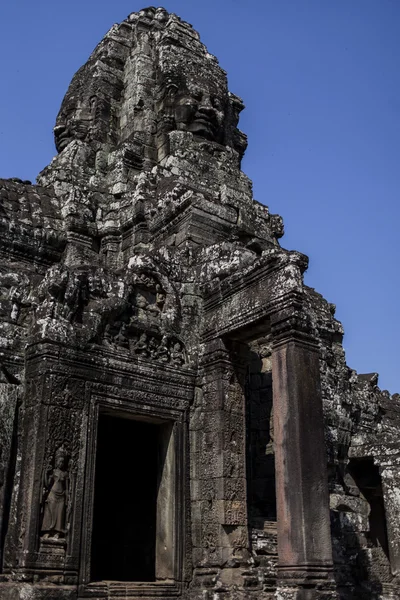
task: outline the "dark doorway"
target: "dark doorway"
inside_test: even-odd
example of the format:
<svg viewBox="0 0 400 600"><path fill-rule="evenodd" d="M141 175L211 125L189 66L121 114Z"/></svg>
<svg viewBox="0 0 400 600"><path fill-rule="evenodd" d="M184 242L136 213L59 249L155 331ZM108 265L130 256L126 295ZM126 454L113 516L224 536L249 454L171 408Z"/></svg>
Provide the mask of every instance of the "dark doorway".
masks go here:
<svg viewBox="0 0 400 600"><path fill-rule="evenodd" d="M255 352L251 352L246 388L247 434L247 462L248 512L249 522L252 527L263 529L266 522L276 522L275 467L274 452L272 378L272 372L263 370L263 365L260 356Z"/></svg>
<svg viewBox="0 0 400 600"><path fill-rule="evenodd" d="M159 476L158 456L159 452L159 437L160 427L156 424L102 414L99 416L95 481L94 510L92 536L91 581L109 580L116 581L156 581L156 532L157 510L157 488Z"/></svg>
<svg viewBox="0 0 400 600"><path fill-rule="evenodd" d="M369 521L369 537L372 545L381 547L387 558L389 558L389 552L385 513L381 478L379 473L379 469L374 463L372 458L366 458L364 459L351 459L348 466L349 472L360 491L370 506Z"/></svg>

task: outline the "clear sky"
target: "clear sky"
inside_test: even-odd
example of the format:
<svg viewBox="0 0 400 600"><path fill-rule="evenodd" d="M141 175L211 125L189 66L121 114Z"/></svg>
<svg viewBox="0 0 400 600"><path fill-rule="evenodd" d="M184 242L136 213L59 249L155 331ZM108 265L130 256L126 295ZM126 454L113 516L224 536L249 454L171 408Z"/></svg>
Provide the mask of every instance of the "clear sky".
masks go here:
<svg viewBox="0 0 400 600"><path fill-rule="evenodd" d="M254 196L284 218L286 235L281 241L286 248L302 251L311 258L305 281L338 306L336 316L343 322L346 333L344 342L349 366L361 373L379 371L381 388L400 393L399 359L400 331L399 236L400 194L400 0L165 0L165 8L193 24L211 53L215 54L228 74L231 91L243 97L246 107L239 123L250 139L242 169L254 180ZM62 99L71 78L112 24L147 4L133 0L67 0L2 0L0 7L0 176L33 180L55 153L51 131Z"/></svg>

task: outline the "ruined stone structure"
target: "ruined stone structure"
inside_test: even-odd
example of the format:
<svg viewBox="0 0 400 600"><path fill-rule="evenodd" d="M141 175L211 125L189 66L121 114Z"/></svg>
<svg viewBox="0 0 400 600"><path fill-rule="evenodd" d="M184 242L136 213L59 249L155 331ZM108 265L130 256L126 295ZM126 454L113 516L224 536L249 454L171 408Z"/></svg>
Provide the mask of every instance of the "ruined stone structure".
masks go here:
<svg viewBox="0 0 400 600"><path fill-rule="evenodd" d="M59 112L54 132L58 154L39 176L37 185L14 179L0 181L0 367L0 502L1 600L152 599L223 600L398 599L400 559L400 400L377 388L377 375L358 375L346 365L342 345L343 327L334 317L335 307L302 282L308 258L279 246L283 231L282 219L253 199L251 183L239 168L247 140L237 127L242 100L228 91L226 75L190 25L162 9L147 8L114 25L72 81Z"/></svg>

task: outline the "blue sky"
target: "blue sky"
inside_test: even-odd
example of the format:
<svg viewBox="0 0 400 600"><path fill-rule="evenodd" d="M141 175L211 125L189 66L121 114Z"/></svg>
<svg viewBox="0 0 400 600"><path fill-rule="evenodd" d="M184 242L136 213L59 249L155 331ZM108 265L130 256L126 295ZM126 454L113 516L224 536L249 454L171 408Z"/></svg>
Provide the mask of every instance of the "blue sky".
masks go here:
<svg viewBox="0 0 400 600"><path fill-rule="evenodd" d="M228 74L231 91L243 97L246 107L239 123L250 139L242 169L253 179L255 197L283 216L286 232L281 245L302 251L311 258L305 281L337 306L337 317L343 322L346 332L344 344L349 365L360 373L379 371L381 387L400 393L399 360L400 328L399 240L400 202L400 0L204 0L165 0L164 7L192 23ZM0 107L0 176L33 180L55 153L51 132L60 103L72 76L112 24L121 21L130 13L147 5L131 0L70 0L62 3L51 0L3 0L0 7L0 64L1 82Z"/></svg>

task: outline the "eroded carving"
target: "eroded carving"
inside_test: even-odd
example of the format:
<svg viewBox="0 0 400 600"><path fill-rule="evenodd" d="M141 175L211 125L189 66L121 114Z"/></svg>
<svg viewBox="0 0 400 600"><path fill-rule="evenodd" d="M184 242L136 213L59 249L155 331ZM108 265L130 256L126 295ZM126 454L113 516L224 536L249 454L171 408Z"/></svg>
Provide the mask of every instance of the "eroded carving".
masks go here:
<svg viewBox="0 0 400 600"><path fill-rule="evenodd" d="M64 538L66 533L66 511L69 498L69 474L67 468L67 457L65 448L61 447L56 450L54 461L54 467L48 467L44 475L44 514L41 529L41 533L44 539L52 538L55 539Z"/></svg>
<svg viewBox="0 0 400 600"><path fill-rule="evenodd" d="M284 565L285 556L280 556L279 578L285 573L295 596L326 594L333 598L329 551L334 546L335 578L346 597L381 597L383 582L388 596L397 597L400 548L397 532L400 515L398 461L399 397L379 390L376 375L359 376L346 366L342 344L343 330L330 304L303 283L307 257L280 247L283 219L253 199L251 183L239 168L247 140L237 127L242 101L228 91L226 75L190 25L161 8L147 7L112 28L73 79L61 107L54 131L57 155L34 184L17 179L0 181L0 510L2 561L6 571L0 578L0 597L7 578L6 596L43 598L137 596L132 581L109 581L102 571L93 582L91 527L93 502L96 433L105 414L147 424L156 454L150 477L161 503L151 508L157 556L153 561L150 581L138 587L146 597L180 595L187 600L218 596L231 598L286 596L277 579L277 516L274 486L281 475L278 501L290 507L292 532L283 526L294 564ZM328 519L315 518L328 505L321 500L310 517L309 508L324 486L325 458L315 474L319 427L318 366L320 371L331 498L332 546ZM123 507L119 480L106 505L107 518L115 528L119 511L124 525L139 527L140 515L133 525L132 505ZM278 447L295 414L295 426L285 446L284 467L295 466L289 484L275 468ZM281 416L275 412L272 387L281 375L279 391L290 385L287 412ZM127 543L110 539L111 551L123 564ZM134 479L137 455L127 456L126 473ZM310 549L319 547L317 571ZM162 473L156 470L170 451ZM139 477L138 498L146 485ZM168 541L165 525L173 521Z"/></svg>

